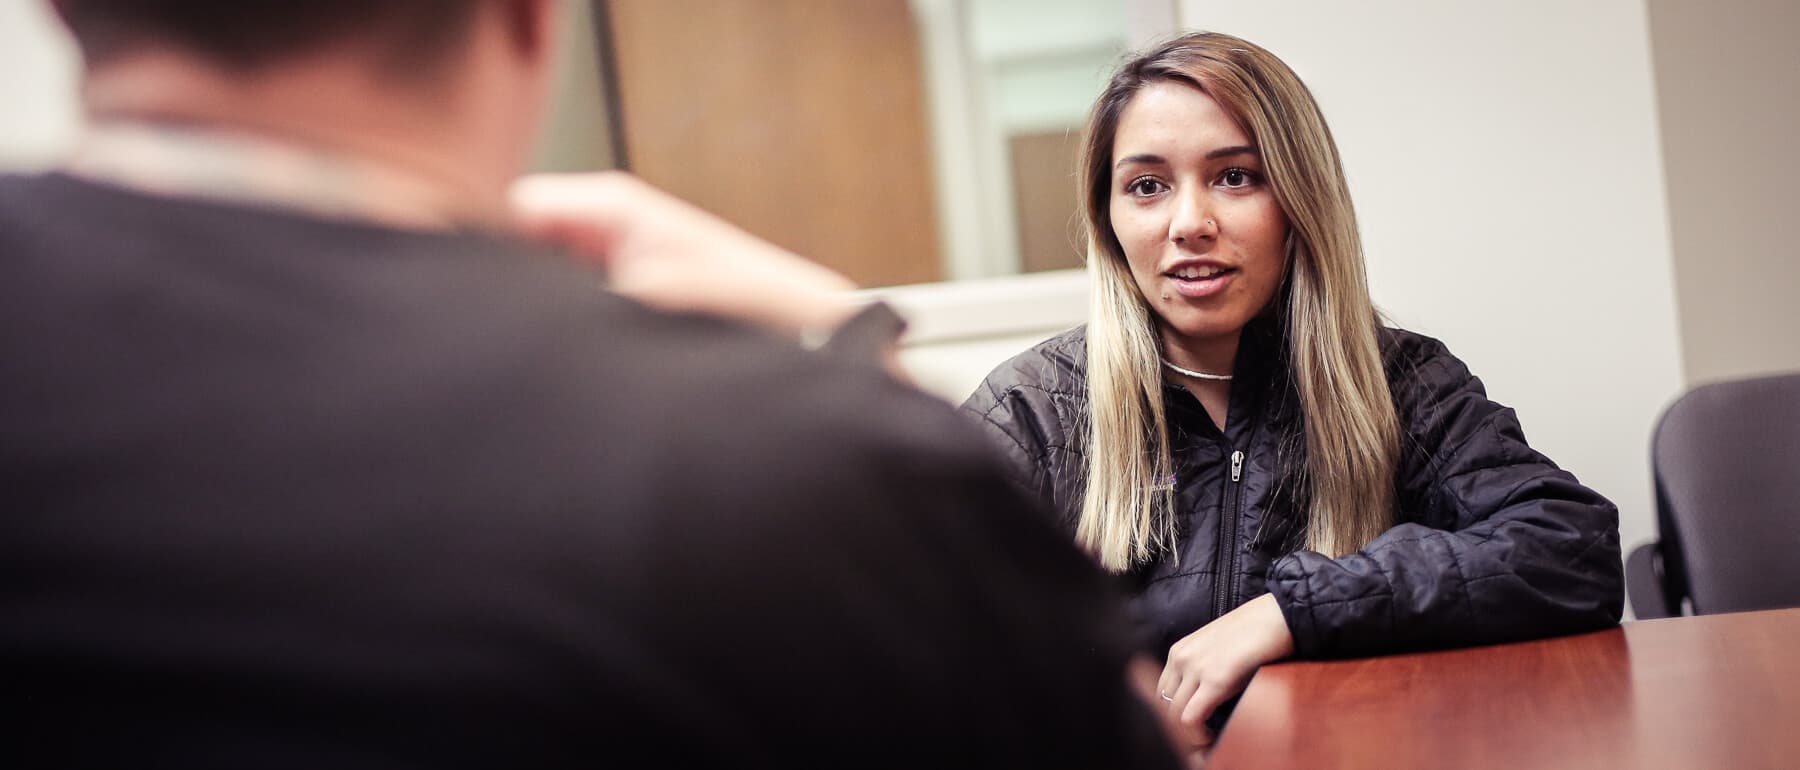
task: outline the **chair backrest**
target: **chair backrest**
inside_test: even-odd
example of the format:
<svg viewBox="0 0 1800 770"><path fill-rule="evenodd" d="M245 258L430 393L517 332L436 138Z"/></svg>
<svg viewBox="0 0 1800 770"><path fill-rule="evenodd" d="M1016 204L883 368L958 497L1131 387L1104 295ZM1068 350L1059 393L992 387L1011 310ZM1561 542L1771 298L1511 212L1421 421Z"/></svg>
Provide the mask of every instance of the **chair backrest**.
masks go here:
<svg viewBox="0 0 1800 770"><path fill-rule="evenodd" d="M1696 615L1800 605L1800 373L1705 385L1688 392L1665 412L1654 435L1652 453L1663 563L1673 595L1689 597Z"/></svg>

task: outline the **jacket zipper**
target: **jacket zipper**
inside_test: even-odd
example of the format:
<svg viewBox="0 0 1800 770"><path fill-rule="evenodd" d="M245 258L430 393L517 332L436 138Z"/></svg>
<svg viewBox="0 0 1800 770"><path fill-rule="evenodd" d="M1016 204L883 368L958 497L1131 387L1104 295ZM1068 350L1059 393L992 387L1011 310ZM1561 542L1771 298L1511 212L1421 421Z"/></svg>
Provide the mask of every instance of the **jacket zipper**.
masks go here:
<svg viewBox="0 0 1800 770"><path fill-rule="evenodd" d="M1229 482L1226 486L1224 504L1221 508L1220 533L1217 549L1219 569L1215 576L1215 598L1213 618L1217 619L1228 610L1232 585L1235 581L1236 534L1243 464L1245 457L1243 450L1234 450L1230 457L1230 471Z"/></svg>

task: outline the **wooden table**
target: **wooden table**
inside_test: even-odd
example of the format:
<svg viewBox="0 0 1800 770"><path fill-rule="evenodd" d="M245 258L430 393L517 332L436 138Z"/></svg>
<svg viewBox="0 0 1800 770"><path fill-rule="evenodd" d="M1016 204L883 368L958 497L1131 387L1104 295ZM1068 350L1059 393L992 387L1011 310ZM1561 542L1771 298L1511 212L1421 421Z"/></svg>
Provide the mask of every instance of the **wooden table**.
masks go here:
<svg viewBox="0 0 1800 770"><path fill-rule="evenodd" d="M1800 768L1800 609L1634 622L1608 631L1548 640L1471 649L1336 662L1292 662L1266 667L1256 675L1207 763L1208 770L1243 768L1709 768Z"/></svg>

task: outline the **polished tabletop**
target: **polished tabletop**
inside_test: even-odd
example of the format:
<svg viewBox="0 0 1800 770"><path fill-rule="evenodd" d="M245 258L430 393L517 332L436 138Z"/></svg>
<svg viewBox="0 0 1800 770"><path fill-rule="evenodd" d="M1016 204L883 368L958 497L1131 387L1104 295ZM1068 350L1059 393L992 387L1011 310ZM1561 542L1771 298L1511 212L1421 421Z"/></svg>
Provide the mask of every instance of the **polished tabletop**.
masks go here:
<svg viewBox="0 0 1800 770"><path fill-rule="evenodd" d="M1206 763L1209 770L1241 768L1382 768L1800 768L1800 608L1633 622L1611 630L1546 640L1459 650L1332 662L1289 662L1266 667L1256 675Z"/></svg>

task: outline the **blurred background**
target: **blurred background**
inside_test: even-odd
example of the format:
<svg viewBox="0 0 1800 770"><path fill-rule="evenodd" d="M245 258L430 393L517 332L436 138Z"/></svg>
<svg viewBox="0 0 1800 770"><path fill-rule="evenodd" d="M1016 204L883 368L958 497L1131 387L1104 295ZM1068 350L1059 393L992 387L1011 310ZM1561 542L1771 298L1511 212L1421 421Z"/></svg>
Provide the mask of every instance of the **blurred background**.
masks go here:
<svg viewBox="0 0 1800 770"><path fill-rule="evenodd" d="M1072 163L1085 109L1124 50L1174 30L1174 4L1166 0L616 0L566 3L573 16L560 105L539 161L542 168L624 167L786 247L819 260L870 286L926 283L1079 267L1072 241Z"/></svg>
<svg viewBox="0 0 1800 770"><path fill-rule="evenodd" d="M1653 532L1647 450L1657 415L1682 390L1703 382L1800 368L1800 261L1793 257L1800 116L1800 4L1789 0L1523 0L1516 2L1360 0L571 0L557 103L534 163L546 171L625 167L765 237L842 271L911 314L905 361L923 387L958 402L1005 357L1084 320L1086 285L1074 236L1074 146L1089 102L1126 51L1186 29L1212 29L1249 38L1288 61L1315 92L1339 142L1363 229L1374 297L1395 324L1443 339L1521 419L1534 445L1620 504L1627 546ZM39 1L0 3L0 170L49 168L78 137L77 56Z"/></svg>

